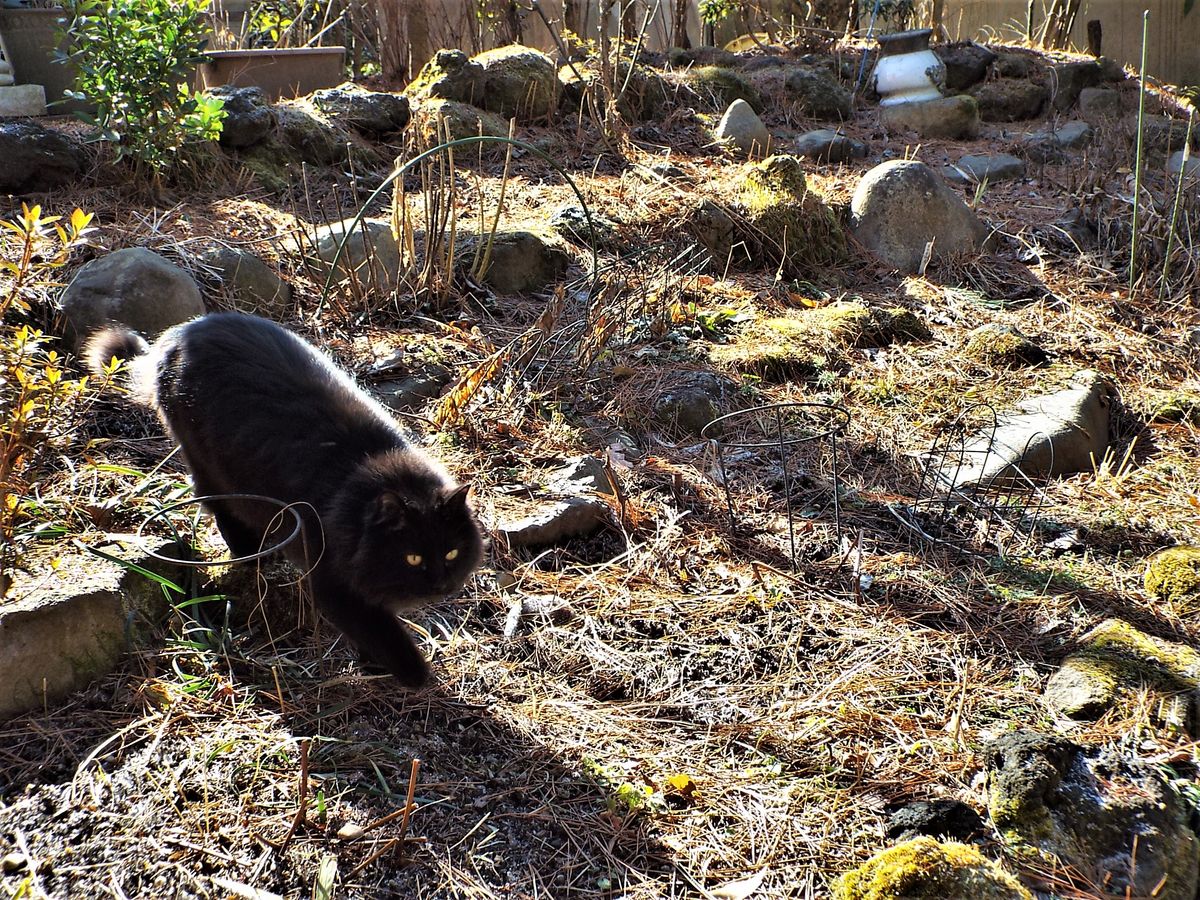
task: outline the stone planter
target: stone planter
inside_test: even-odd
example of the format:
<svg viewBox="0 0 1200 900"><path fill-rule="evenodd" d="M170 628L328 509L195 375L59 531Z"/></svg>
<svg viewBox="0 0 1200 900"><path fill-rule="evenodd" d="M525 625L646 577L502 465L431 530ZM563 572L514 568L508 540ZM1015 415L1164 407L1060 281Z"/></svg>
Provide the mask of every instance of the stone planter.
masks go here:
<svg viewBox="0 0 1200 900"><path fill-rule="evenodd" d="M942 61L929 47L930 29L918 29L879 37L880 55L874 74L876 90L882 97L880 105L885 107L898 104L939 99L942 95L940 89L945 80L945 67Z"/></svg>
<svg viewBox="0 0 1200 900"><path fill-rule="evenodd" d="M199 71L199 87L208 89L227 84L242 87L257 86L272 100L287 99L305 95L319 89L337 86L344 81L345 47L315 47L311 48L258 49L215 51L208 53L210 61L201 64Z"/></svg>
<svg viewBox="0 0 1200 900"><path fill-rule="evenodd" d="M44 85L49 114L66 114L78 111L95 111L86 104L69 100L63 102L66 91L72 89L76 73L74 64L55 62L54 54L58 47L57 34L65 26L63 10L58 8L0 9L0 34L7 49L18 85Z"/></svg>

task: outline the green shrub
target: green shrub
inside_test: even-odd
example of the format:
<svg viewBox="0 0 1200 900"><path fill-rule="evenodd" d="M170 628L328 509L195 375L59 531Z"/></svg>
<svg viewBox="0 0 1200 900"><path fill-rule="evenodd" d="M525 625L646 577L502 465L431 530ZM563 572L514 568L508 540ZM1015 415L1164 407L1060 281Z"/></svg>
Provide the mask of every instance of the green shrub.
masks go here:
<svg viewBox="0 0 1200 900"><path fill-rule="evenodd" d="M130 157L156 173L174 166L183 148L218 138L224 116L223 101L191 91L191 83L207 42L208 25L204 12L210 0L66 0L64 5L69 18L66 33L78 73L72 97L96 105L97 116L80 115L99 129L99 139L114 142L118 158Z"/></svg>
<svg viewBox="0 0 1200 900"><path fill-rule="evenodd" d="M37 537L37 481L62 442L74 431L83 405L93 394L86 377L74 379L65 376L61 355L51 347L52 340L26 321L53 284L49 275L66 263L72 249L88 231L92 216L76 209L68 220L42 215L40 206L23 207L20 218L0 222L0 360L0 598L7 592L24 545Z"/></svg>

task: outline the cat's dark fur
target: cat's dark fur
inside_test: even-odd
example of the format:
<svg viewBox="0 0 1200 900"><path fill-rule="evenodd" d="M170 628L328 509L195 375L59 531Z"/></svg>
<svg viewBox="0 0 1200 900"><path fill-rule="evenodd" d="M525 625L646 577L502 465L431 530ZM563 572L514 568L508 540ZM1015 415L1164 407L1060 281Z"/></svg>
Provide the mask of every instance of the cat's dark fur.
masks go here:
<svg viewBox="0 0 1200 900"><path fill-rule="evenodd" d="M130 381L136 399L155 408L183 451L197 496L236 493L266 495L299 507L304 516L304 540L293 541L285 552L307 576L317 607L370 658L408 685L421 685L429 674L426 662L394 611L457 592L482 558L481 534L467 503L467 488L455 485L438 463L409 443L388 414L357 387L326 356L283 327L261 318L228 313L209 315L172 328L150 346L129 330L110 328L91 337L84 351L89 365L96 372L114 357L131 358ZM208 504L223 537L236 557L257 553L277 511L262 503L224 501ZM278 527L264 543L279 540Z"/></svg>

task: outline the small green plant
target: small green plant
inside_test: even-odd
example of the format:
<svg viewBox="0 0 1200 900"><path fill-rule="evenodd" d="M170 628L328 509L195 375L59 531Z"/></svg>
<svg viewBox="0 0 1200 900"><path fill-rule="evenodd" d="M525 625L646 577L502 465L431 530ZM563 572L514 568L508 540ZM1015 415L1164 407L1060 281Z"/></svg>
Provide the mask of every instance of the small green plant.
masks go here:
<svg viewBox="0 0 1200 900"><path fill-rule="evenodd" d="M49 274L65 264L72 250L88 232L92 216L76 209L67 221L55 216L42 216L40 206L23 206L20 218L0 222L0 270L4 275L0 289L0 597L7 593L24 545L39 535L39 508L32 489L35 476L44 467L57 444L74 429L82 405L91 394L87 378L73 379L65 377L61 358L49 338L26 321L51 283Z"/></svg>
<svg viewBox="0 0 1200 900"><path fill-rule="evenodd" d="M204 59L208 26L204 11L210 0L66 0L64 6L70 18L65 32L73 50L69 57L79 69L72 98L95 104L97 115L80 114L81 118L98 127L98 139L114 143L118 158L131 158L157 174L178 162L182 149L218 138L224 117L223 101L189 90L195 67Z"/></svg>

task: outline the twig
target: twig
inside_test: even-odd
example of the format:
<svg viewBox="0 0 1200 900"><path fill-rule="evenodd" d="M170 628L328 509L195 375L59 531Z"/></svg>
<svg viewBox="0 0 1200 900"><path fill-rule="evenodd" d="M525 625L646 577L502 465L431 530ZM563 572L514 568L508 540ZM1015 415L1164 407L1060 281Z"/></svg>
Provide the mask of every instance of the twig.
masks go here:
<svg viewBox="0 0 1200 900"><path fill-rule="evenodd" d="M287 834L277 849L282 850L287 847L301 822L305 820L308 800L309 762L309 751L310 741L306 739L301 741L300 749L299 801L297 811Z"/></svg>

